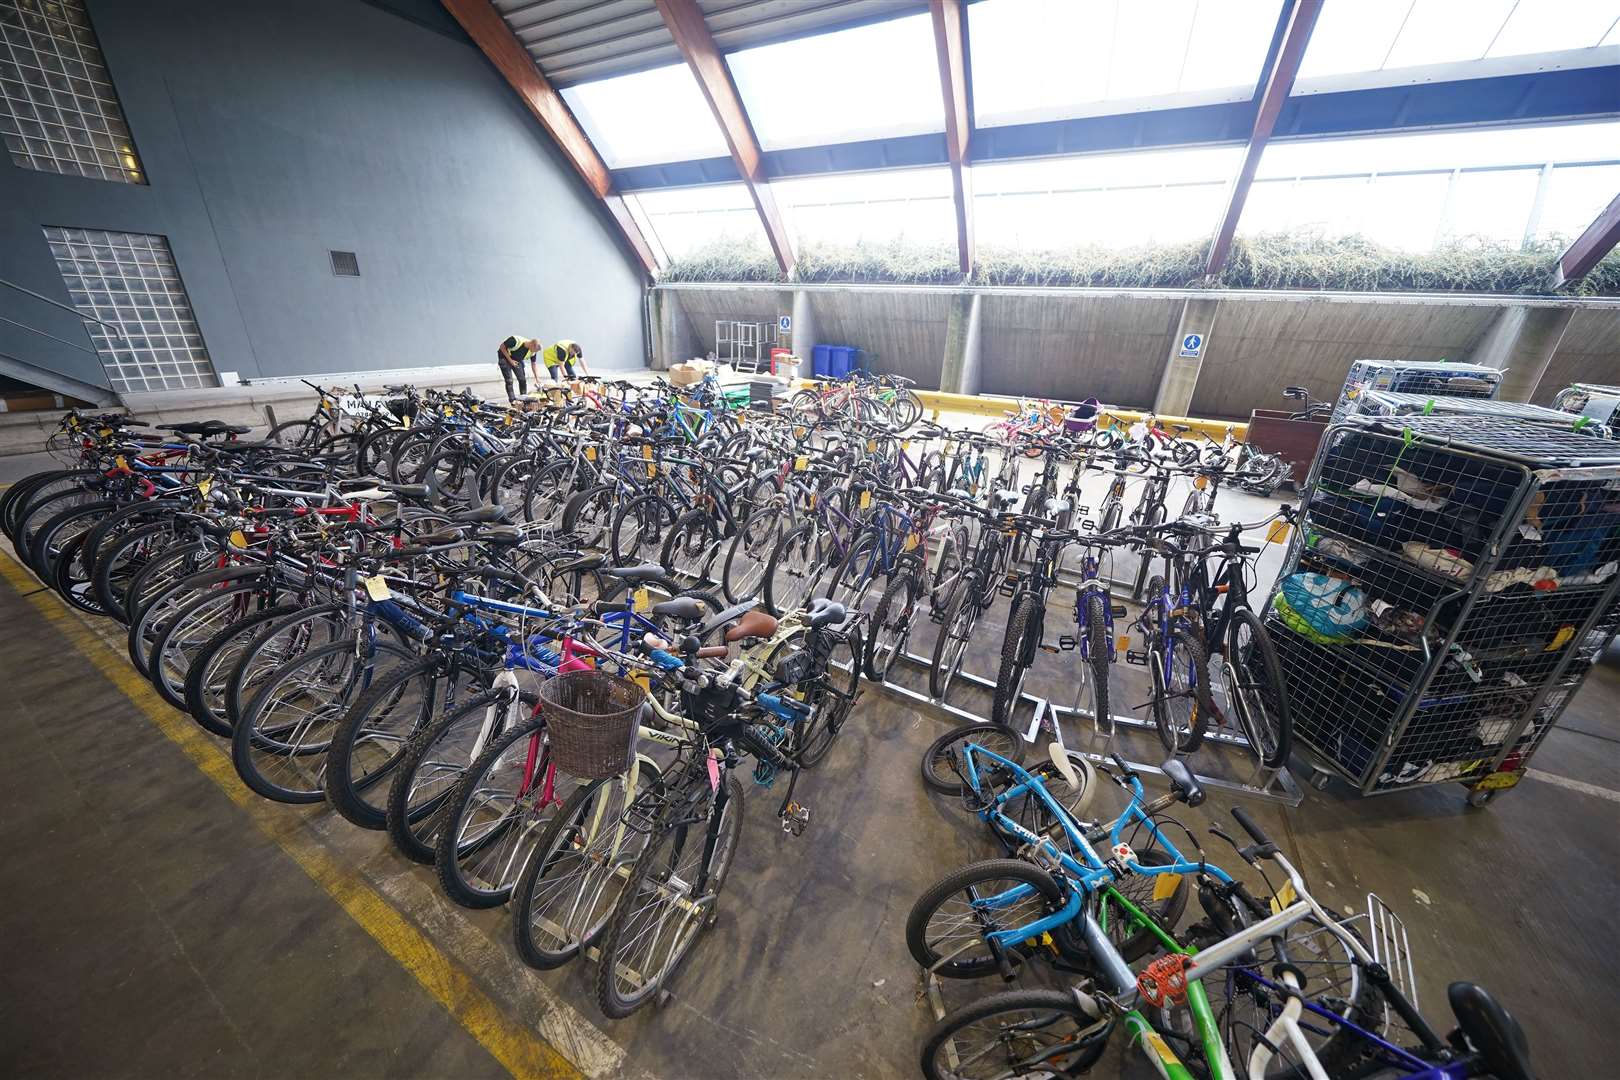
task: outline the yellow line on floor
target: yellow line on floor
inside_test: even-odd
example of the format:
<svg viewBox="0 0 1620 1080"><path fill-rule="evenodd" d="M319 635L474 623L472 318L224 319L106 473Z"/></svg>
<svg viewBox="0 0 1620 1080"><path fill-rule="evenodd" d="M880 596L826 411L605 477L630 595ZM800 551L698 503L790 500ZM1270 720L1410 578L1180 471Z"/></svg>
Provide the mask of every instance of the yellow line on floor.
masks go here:
<svg viewBox="0 0 1620 1080"><path fill-rule="evenodd" d="M278 845L515 1078L578 1078L584 1074L533 1031L512 1018L479 987L470 974L441 952L421 930L393 907L354 870L342 863L309 834L298 815L277 811L241 784L229 759L208 737L173 710L126 660L98 638L48 590L24 597L217 786L246 813L255 826ZM20 596L38 587L37 582L6 552L0 563L0 573Z"/></svg>

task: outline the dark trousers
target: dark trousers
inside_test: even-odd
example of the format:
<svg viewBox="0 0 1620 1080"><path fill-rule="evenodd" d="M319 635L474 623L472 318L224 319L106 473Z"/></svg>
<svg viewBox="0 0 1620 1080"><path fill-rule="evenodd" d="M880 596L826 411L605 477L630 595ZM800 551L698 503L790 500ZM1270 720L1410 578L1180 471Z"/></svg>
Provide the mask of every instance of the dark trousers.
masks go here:
<svg viewBox="0 0 1620 1080"><path fill-rule="evenodd" d="M560 373L565 371L568 378L572 380L575 376L575 372L571 361L565 361L560 364L553 366L548 366L547 370L550 377L553 381L561 381L562 375Z"/></svg>
<svg viewBox="0 0 1620 1080"><path fill-rule="evenodd" d="M526 374L521 365L514 367L509 367L504 361L498 360L497 365L501 373L509 401L515 400L517 396L526 394ZM513 392L514 376L517 384L517 394Z"/></svg>

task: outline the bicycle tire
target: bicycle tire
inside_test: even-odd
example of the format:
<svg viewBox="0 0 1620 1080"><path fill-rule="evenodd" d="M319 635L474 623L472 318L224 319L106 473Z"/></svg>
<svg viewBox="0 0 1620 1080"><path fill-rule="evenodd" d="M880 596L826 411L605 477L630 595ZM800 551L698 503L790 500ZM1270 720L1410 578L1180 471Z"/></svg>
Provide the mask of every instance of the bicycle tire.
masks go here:
<svg viewBox="0 0 1620 1080"><path fill-rule="evenodd" d="M698 935L717 919L717 901L734 860L744 808L742 784L732 775L725 778L727 799L707 874L712 896L708 910L690 926L692 932L681 945L677 954L667 959L654 977L643 979L638 993L631 995L620 993L615 978L619 951L638 913L635 902L651 876L660 872L656 865L659 853L680 832L686 847L696 847L700 857L704 843L691 844L691 826L658 827L631 869L624 890L602 934L596 976L596 994L599 1007L610 1019L622 1019L648 1004L679 971ZM667 876L674 876L674 866Z"/></svg>
<svg viewBox="0 0 1620 1080"><path fill-rule="evenodd" d="M1099 731L1106 722L1109 732L1113 731L1110 696L1111 648L1106 621L1108 599L1094 590L1087 593L1084 601L1086 610L1086 647L1090 655L1084 660L1090 667L1095 728Z"/></svg>
<svg viewBox="0 0 1620 1080"><path fill-rule="evenodd" d="M231 735L231 725L225 710L224 697L229 685L231 673L254 637L270 623L301 610L296 604L282 604L258 612L221 630L199 651L188 672L184 693L186 710L202 728L212 734L227 738Z"/></svg>
<svg viewBox="0 0 1620 1080"><path fill-rule="evenodd" d="M934 916L972 887L988 882L1007 883L991 889L991 895L998 895L1018 885L1028 885L1033 891L997 913L996 929L1015 929L1052 913L1063 905L1063 890L1051 874L1036 865L1019 859L988 859L958 868L934 883L920 895L907 916L905 934L908 949L919 966L939 976L949 978L976 978L995 973L1002 964L983 937L989 918L967 915L945 920L945 927L961 927L972 921L972 935L983 943L982 955L971 955L974 950L958 941L965 934L928 933ZM1001 952L1008 965L1017 966L1039 946L1022 942ZM1030 916L1025 922L1015 921L1016 912Z"/></svg>
<svg viewBox="0 0 1620 1080"><path fill-rule="evenodd" d="M924 1039L919 1065L926 1080L977 1080L977 1075L959 1071L964 1060L985 1059L994 1064L994 1077L1075 1078L1090 1072L1105 1052L1115 1026L1086 1016L1073 993L1056 990L1023 989L1006 991L973 1001L944 1017ZM1002 1052L964 1050L957 1045L957 1035L973 1025L981 1025L1003 1013L1011 1019L997 1025L1007 1034L996 1040L1004 1047ZM1034 1033L1050 1031L1059 1032L1047 1046ZM1031 1049L1021 1054L1013 1052L1014 1039ZM1068 1032L1064 1021L1073 1021L1073 1034ZM1053 1047L1065 1048L1055 1053Z"/></svg>
<svg viewBox="0 0 1620 1080"><path fill-rule="evenodd" d="M1292 719L1285 682L1275 647L1261 619L1250 609L1240 608L1233 611L1228 630L1229 646L1223 658L1245 681L1254 692L1254 699L1249 706L1237 709L1243 732L1263 767L1278 768L1290 757L1292 737ZM1251 636L1247 647L1239 641L1240 627L1246 628ZM1264 715L1263 720L1252 715L1252 704L1259 704Z"/></svg>
<svg viewBox="0 0 1620 1080"><path fill-rule="evenodd" d="M1016 713L1030 665L1028 637L1034 633L1037 643L1043 628L1038 624L1036 598L1027 591L1016 599L1007 623L1001 650L1001 656L989 719L995 723L1008 724Z"/></svg>
<svg viewBox="0 0 1620 1080"><path fill-rule="evenodd" d="M512 894L514 944L519 955L529 966L544 970L562 966L598 940L621 894L619 868L633 865L651 836L621 824L627 796L658 783L661 772L649 758L637 761L637 789L626 788L626 776L592 782L575 790L536 840L535 847ZM552 897L563 906L556 912Z"/></svg>
<svg viewBox="0 0 1620 1080"><path fill-rule="evenodd" d="M1194 635L1181 626L1171 630L1174 653L1179 657L1175 664L1177 670L1187 669L1190 686L1185 690L1175 690L1172 684L1173 674L1164 670L1162 642L1156 638L1149 647L1149 664L1155 686L1151 706L1155 724L1166 750L1174 754L1188 754L1196 751L1203 741L1212 704L1210 700L1207 661L1204 648ZM1186 696L1191 700L1185 724L1172 714L1169 698Z"/></svg>
<svg viewBox="0 0 1620 1080"><path fill-rule="evenodd" d="M428 724L434 710L441 664L437 658L424 658L394 668L373 681L354 703L332 736L323 778L326 800L344 819L361 828L377 831L386 827L386 784L381 789L383 800L372 801L366 797L399 764L410 738ZM399 747L379 762L374 761L364 773L356 777L357 752L365 741L397 738ZM413 682L420 685L414 711L403 704Z"/></svg>
<svg viewBox="0 0 1620 1080"><path fill-rule="evenodd" d="M970 742L978 744L1020 764L1025 760L1027 745L1020 734L1005 724L975 722L956 727L935 739L923 754L921 768L922 781L930 789L945 795L962 796L966 790L966 784L950 764L953 747Z"/></svg>
<svg viewBox="0 0 1620 1080"><path fill-rule="evenodd" d="M950 608L942 621L941 628L933 649L929 674L929 691L935 700L943 702L956 675L969 644L982 608L977 599L978 579L976 570L969 568L964 574ZM948 650L954 650L948 660L946 654Z"/></svg>
<svg viewBox="0 0 1620 1080"><path fill-rule="evenodd" d="M921 585L914 570L903 570L892 578L874 609L865 651L864 666L867 677L877 682L883 682L892 663L903 654L911 632Z"/></svg>

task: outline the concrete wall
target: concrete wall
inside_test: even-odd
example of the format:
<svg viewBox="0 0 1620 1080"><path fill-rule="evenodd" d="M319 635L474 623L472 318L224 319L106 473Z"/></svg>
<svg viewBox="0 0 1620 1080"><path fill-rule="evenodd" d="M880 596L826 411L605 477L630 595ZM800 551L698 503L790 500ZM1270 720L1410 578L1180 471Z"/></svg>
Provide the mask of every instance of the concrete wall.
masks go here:
<svg viewBox="0 0 1620 1080"><path fill-rule="evenodd" d="M1360 358L1463 361L1490 324L1497 308L1305 300L1297 302L1224 300L1220 304L1219 323L1210 338L1191 407L1193 416L1246 417L1254 407L1286 408L1279 391L1286 385L1306 385L1314 397L1336 398L1350 364Z"/></svg>
<svg viewBox="0 0 1620 1080"><path fill-rule="evenodd" d="M1116 405L1151 401L1182 303L1162 298L1124 299L1115 297L991 295L985 297L982 310L981 387L985 393L1079 399L1093 396Z"/></svg>
<svg viewBox="0 0 1620 1080"><path fill-rule="evenodd" d="M1550 405L1559 390L1574 382L1594 382L1620 386L1620 308L1605 310L1584 309L1575 312L1532 399L1537 404Z"/></svg>
<svg viewBox="0 0 1620 1080"><path fill-rule="evenodd" d="M90 0L89 8L150 184L137 186L27 170L0 159L0 276L66 303L67 296L40 226L63 225L167 235L216 370L258 376L418 367L490 360L500 339L513 331L580 340L595 368L640 368L645 361L640 272L623 249L617 232L498 73L433 0L287 0L221 3L216 0ZM0 350L27 363L105 385L89 343L79 319L12 291L0 289L0 313L71 341L66 345L0 323ZM363 276L337 279L330 270L328 249L356 251Z"/></svg>
<svg viewBox="0 0 1620 1080"><path fill-rule="evenodd" d="M1149 291L1127 293L981 290L976 389L984 393L1078 399L1093 395L1119 407L1152 408L1187 296L1216 298L1219 312L1208 338L1190 409L1194 416L1246 418L1255 407L1282 407L1281 388L1299 383L1321 398L1335 397L1351 361L1361 358L1468 361L1499 313L1515 304L1511 298L1395 298L1373 295L1312 295ZM929 388L941 385L953 299L972 290L865 287L801 288L798 311L812 311L815 341L856 345L875 354L877 368L907 375ZM1535 397L1544 402L1569 381L1620 381L1620 301L1581 302ZM666 285L657 289L657 302L683 317L688 326L673 328L699 352L711 347L715 318L768 318L790 309L791 297L778 287L698 288Z"/></svg>

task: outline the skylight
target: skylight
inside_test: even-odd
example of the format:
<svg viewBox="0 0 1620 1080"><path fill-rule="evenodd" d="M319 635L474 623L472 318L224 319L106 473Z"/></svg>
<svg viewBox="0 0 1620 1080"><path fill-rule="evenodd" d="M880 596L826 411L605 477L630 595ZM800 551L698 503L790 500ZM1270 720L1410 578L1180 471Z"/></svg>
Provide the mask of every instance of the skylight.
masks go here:
<svg viewBox="0 0 1620 1080"><path fill-rule="evenodd" d="M1620 12L1620 0L1470 0L1465 4L1455 0L1326 0L1298 74L1302 91L1310 91L1310 80L1325 77L1597 47L1612 37Z"/></svg>
<svg viewBox="0 0 1620 1080"><path fill-rule="evenodd" d="M1431 170L1620 159L1620 122L1604 122L1321 140L1272 141L1266 148L1256 174L1259 178Z"/></svg>
<svg viewBox="0 0 1620 1080"><path fill-rule="evenodd" d="M651 190L628 194L625 198L638 222L647 231L661 266L689 257L713 246L732 244L755 245L762 251L768 251L762 225L746 186L741 183L700 187Z"/></svg>
<svg viewBox="0 0 1620 1080"><path fill-rule="evenodd" d="M1277 22L1280 5L1270 0L1154 0L1150 3L1115 0L984 0L969 7L969 40L977 125L992 126L1107 112L1107 104L1153 98L1160 107L1175 104L1174 96L1196 94L1199 101L1244 99L1252 95Z"/></svg>
<svg viewBox="0 0 1620 1080"><path fill-rule="evenodd" d="M739 51L726 58L762 148L770 150L944 131L944 112L930 15L925 13Z"/></svg>
<svg viewBox="0 0 1620 1080"><path fill-rule="evenodd" d="M689 68L684 63L564 88L561 94L610 169L729 155L729 151L721 131Z"/></svg>
<svg viewBox="0 0 1620 1080"><path fill-rule="evenodd" d="M773 182L772 188L785 219L799 244L855 247L903 242L910 246L955 243L955 215L949 169L931 168L800 178Z"/></svg>

